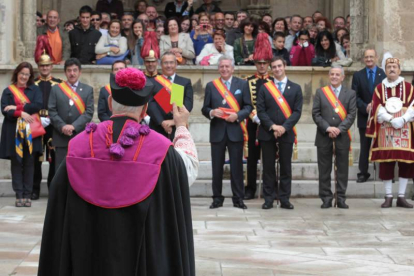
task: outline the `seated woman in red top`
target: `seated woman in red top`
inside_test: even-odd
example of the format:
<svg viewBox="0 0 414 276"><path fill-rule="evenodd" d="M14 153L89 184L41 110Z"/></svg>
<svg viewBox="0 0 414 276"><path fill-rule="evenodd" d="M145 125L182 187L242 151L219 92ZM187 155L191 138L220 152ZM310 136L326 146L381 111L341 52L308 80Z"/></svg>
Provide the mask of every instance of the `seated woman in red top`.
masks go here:
<svg viewBox="0 0 414 276"><path fill-rule="evenodd" d="M310 37L309 33L307 30L303 30L298 33L298 38L292 47L291 51L290 52L290 57L291 65L294 66L311 66L312 60L315 56L315 51L314 47L310 42L309 44Z"/></svg>

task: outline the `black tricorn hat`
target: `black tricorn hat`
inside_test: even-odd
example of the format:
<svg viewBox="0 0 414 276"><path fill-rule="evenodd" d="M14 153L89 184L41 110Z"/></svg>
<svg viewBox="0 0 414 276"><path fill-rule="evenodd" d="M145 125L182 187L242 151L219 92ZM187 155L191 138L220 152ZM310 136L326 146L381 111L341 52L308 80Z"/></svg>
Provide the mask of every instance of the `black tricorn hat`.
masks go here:
<svg viewBox="0 0 414 276"><path fill-rule="evenodd" d="M146 80L145 76L142 72L135 68L129 68L118 71L117 75L121 73L124 80L118 80L118 84L115 75L111 73L110 78L110 83L112 95L113 99L120 104L127 106L142 106L146 104L151 98L155 93L155 86L151 82ZM133 77L134 71L133 74L125 74L126 72L121 72L126 70L131 71L135 70L142 74L142 77L139 73L138 77ZM131 85L126 81L129 76L130 81L134 82L135 86ZM137 89L137 82L139 87ZM141 82L141 85L138 83Z"/></svg>

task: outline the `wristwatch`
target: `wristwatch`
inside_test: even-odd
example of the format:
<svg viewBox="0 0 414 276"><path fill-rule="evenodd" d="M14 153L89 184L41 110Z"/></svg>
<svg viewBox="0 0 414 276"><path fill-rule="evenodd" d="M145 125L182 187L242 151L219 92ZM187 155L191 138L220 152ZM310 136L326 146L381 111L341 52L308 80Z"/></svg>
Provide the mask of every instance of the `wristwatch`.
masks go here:
<svg viewBox="0 0 414 276"><path fill-rule="evenodd" d="M110 56L110 52L111 53L109 50L106 54L108 56Z"/></svg>

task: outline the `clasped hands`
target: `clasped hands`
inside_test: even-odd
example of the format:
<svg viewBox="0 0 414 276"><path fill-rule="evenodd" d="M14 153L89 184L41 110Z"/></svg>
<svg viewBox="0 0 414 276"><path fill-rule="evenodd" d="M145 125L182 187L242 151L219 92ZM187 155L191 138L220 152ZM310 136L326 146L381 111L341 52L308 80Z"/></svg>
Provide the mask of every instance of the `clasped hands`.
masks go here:
<svg viewBox="0 0 414 276"><path fill-rule="evenodd" d="M327 127L329 128L325 131L329 133L329 137L333 139L337 137L341 132L339 128L335 127Z"/></svg>
<svg viewBox="0 0 414 276"><path fill-rule="evenodd" d="M272 128L274 136L277 140L278 137L281 137L286 131L286 130L283 126L274 124L273 126L272 124Z"/></svg>
<svg viewBox="0 0 414 276"><path fill-rule="evenodd" d="M72 136L75 129L73 125L68 125L70 124L63 126L62 128L62 132L63 134L68 136Z"/></svg>
<svg viewBox="0 0 414 276"><path fill-rule="evenodd" d="M228 122L232 123L236 121L238 118L238 116L236 112L229 112L221 110L217 108L212 110L212 116L215 117L221 118L225 114L229 115L225 120Z"/></svg>

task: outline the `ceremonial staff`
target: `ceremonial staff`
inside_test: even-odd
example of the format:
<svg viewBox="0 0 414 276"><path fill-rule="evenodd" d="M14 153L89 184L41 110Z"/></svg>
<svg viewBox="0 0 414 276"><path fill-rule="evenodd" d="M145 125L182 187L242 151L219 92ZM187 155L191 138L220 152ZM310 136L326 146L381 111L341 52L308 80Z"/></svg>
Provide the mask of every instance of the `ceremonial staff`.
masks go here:
<svg viewBox="0 0 414 276"><path fill-rule="evenodd" d="M337 192L337 171L336 154L336 150L335 139L333 139L333 153L334 171L334 184L335 188L334 193L335 202L334 203L334 207L337 208L337 203L338 199Z"/></svg>
<svg viewBox="0 0 414 276"><path fill-rule="evenodd" d="M276 199L277 207L279 204L279 180L280 176L279 171L279 144L280 143L276 142L276 196L277 194Z"/></svg>

